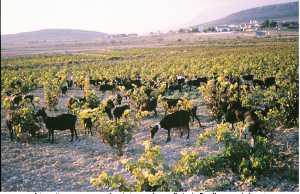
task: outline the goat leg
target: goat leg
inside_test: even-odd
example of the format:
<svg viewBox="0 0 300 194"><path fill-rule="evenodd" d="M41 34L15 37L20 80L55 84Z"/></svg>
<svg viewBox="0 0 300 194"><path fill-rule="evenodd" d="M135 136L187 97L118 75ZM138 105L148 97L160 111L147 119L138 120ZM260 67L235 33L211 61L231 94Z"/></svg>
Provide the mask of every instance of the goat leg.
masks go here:
<svg viewBox="0 0 300 194"><path fill-rule="evenodd" d="M92 128L90 128L91 137L92 136L93 136L92 132Z"/></svg>
<svg viewBox="0 0 300 194"><path fill-rule="evenodd" d="M54 142L54 130L51 130L52 138L52 145Z"/></svg>
<svg viewBox="0 0 300 194"><path fill-rule="evenodd" d="M10 140L13 141L13 129L9 128L10 136Z"/></svg>
<svg viewBox="0 0 300 194"><path fill-rule="evenodd" d="M71 131L71 138L70 142L74 141L73 140L74 134L74 129L69 130Z"/></svg>
<svg viewBox="0 0 300 194"><path fill-rule="evenodd" d="M202 126L200 120L197 115L194 115L194 116L198 122L199 124L199 128L203 127Z"/></svg>
<svg viewBox="0 0 300 194"><path fill-rule="evenodd" d="M184 129L180 128L180 139L183 135L183 130Z"/></svg>
<svg viewBox="0 0 300 194"><path fill-rule="evenodd" d="M50 139L51 135L51 130L49 128L48 133L48 139L49 143L50 141L51 137Z"/></svg>
<svg viewBox="0 0 300 194"><path fill-rule="evenodd" d="M73 129L75 133L76 141L78 138L76 128L74 126L74 129Z"/></svg>
<svg viewBox="0 0 300 194"><path fill-rule="evenodd" d="M168 130L168 134L167 141L165 142L167 142L171 141L170 130L169 128Z"/></svg>
<svg viewBox="0 0 300 194"><path fill-rule="evenodd" d="M187 139L189 139L190 131L189 125L187 125L187 130L188 132Z"/></svg>

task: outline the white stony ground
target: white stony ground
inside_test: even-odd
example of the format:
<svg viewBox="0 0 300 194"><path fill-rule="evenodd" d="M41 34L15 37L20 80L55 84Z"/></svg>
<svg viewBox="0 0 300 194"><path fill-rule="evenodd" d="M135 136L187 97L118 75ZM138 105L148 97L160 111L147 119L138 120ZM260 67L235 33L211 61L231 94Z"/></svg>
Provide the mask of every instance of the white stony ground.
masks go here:
<svg viewBox="0 0 300 194"><path fill-rule="evenodd" d="M99 191L90 184L90 178L99 175L103 170L112 173L127 173L120 161L122 159L137 159L144 150L143 142L150 139L149 126L159 121L164 112L159 108L160 117L158 118L151 116L143 121L140 128L136 130L130 143L126 148L122 157L118 157L115 150L103 143L95 136L85 136L82 130L80 130L79 140L70 143L70 131L55 132L55 144L49 144L46 137L36 142L29 143L11 142L9 139L8 133L3 121L4 113L1 108L1 191ZM206 107L199 101L198 114L205 128L199 128L197 121L191 125L191 130L190 141L184 138L180 138L178 134L173 132L171 142L165 143L167 136L166 130L159 131L154 140L155 144L160 145L162 153L169 165L170 165L180 158L181 151L196 151L203 157L212 154L218 153L222 148L212 140L206 143L202 146L195 145L196 138L203 130L211 128L216 124L209 119ZM226 191L230 190L235 191L239 190L248 191L299 191L298 184L270 177L263 180L261 185L255 187L251 187L237 180L236 176L230 173L229 174L219 173L215 177L211 178L203 176L194 176L187 179L183 182L184 190L187 191L221 190ZM66 112L66 102L70 95L81 96L83 91L77 90L71 90L68 95L60 99L60 103L58 107L59 112ZM41 97L41 103L44 103L42 90L36 90L33 94ZM298 129L294 129L292 139L298 138ZM82 128L78 124L78 129ZM217 187L221 183L222 187Z"/></svg>

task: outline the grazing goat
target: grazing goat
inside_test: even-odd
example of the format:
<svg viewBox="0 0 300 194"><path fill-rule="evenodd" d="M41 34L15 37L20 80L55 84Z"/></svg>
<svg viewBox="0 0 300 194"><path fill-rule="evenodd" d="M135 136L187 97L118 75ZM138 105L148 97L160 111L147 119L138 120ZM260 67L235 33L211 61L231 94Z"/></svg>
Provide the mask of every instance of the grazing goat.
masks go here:
<svg viewBox="0 0 300 194"><path fill-rule="evenodd" d="M148 88L145 89L145 93L149 99L151 96L151 92L153 92L153 89L148 87Z"/></svg>
<svg viewBox="0 0 300 194"><path fill-rule="evenodd" d="M60 90L61 88L61 93L62 95L66 95L68 88L68 86L66 85L62 86L61 86Z"/></svg>
<svg viewBox="0 0 300 194"><path fill-rule="evenodd" d="M242 78L244 81L253 81L254 75L250 74L246 74L248 75L243 75Z"/></svg>
<svg viewBox="0 0 300 194"><path fill-rule="evenodd" d="M32 94L27 94L23 96L23 98L24 100L29 99L31 103L33 103L34 97Z"/></svg>
<svg viewBox="0 0 300 194"><path fill-rule="evenodd" d="M185 77L183 76L176 76L176 79L177 83L181 85L185 83Z"/></svg>
<svg viewBox="0 0 300 194"><path fill-rule="evenodd" d="M113 109L113 115L115 120L118 120L120 117L121 119L121 117L125 111L125 110L130 109L129 105L121 105L123 106L118 106Z"/></svg>
<svg viewBox="0 0 300 194"><path fill-rule="evenodd" d="M168 109L176 107L176 106L179 101L183 101L182 100L181 98L173 99L165 97L163 97L162 100L163 101L167 103L167 108L165 111L165 116L167 113L167 109Z"/></svg>
<svg viewBox="0 0 300 194"><path fill-rule="evenodd" d="M95 80L90 79L89 82L90 84L94 86L98 86L100 84L100 80L99 79Z"/></svg>
<svg viewBox="0 0 300 194"><path fill-rule="evenodd" d="M261 88L265 87L264 86L264 81L258 79L254 79L253 81L253 85L254 87L259 86Z"/></svg>
<svg viewBox="0 0 300 194"><path fill-rule="evenodd" d="M85 131L85 135L88 134L89 134L89 131L92 137L92 123L93 125L92 120L91 118L84 118L83 122L84 124Z"/></svg>
<svg viewBox="0 0 300 194"><path fill-rule="evenodd" d="M10 85L10 87L15 89L21 87L22 85L22 81L20 80L13 80L13 81Z"/></svg>
<svg viewBox="0 0 300 194"><path fill-rule="evenodd" d="M193 106L191 110L190 111L191 116L193 120L192 119L193 123L195 119L198 121L200 129L202 126L200 120L197 115L197 106Z"/></svg>
<svg viewBox="0 0 300 194"><path fill-rule="evenodd" d="M68 88L72 88L73 84L73 80L67 80L66 79Z"/></svg>
<svg viewBox="0 0 300 194"><path fill-rule="evenodd" d="M115 89L115 85L114 84L110 84L104 83L105 84L101 84L99 88L99 91L105 92L106 91L113 91Z"/></svg>
<svg viewBox="0 0 300 194"><path fill-rule="evenodd" d="M105 108L104 106L104 111L108 116L111 121L113 118L112 111L111 113L112 110L115 106L112 100L110 98L107 102Z"/></svg>
<svg viewBox="0 0 300 194"><path fill-rule="evenodd" d="M19 106L19 105L23 99L22 93L21 95L20 93L18 94L13 95L10 99L11 99L11 102L13 106Z"/></svg>
<svg viewBox="0 0 300 194"><path fill-rule="evenodd" d="M22 95L20 92L19 94L17 94L10 96L10 101L13 107L14 106L19 106L22 100L24 100L29 99L30 103L34 106L33 102L34 96L31 94Z"/></svg>
<svg viewBox="0 0 300 194"><path fill-rule="evenodd" d="M229 104L226 114L225 112L225 121L230 122L232 125L233 130L234 128L234 123L241 121L245 122L248 124L248 128L251 134L251 135L254 139L254 141L257 136L266 136L265 132L264 131L264 127L263 127L261 122L258 117L254 111L249 109L249 108L242 107L241 103L239 101L230 103ZM240 136L242 135L242 131L240 131Z"/></svg>
<svg viewBox="0 0 300 194"><path fill-rule="evenodd" d="M143 111L150 111L148 112L154 111L156 117L157 115L157 109L156 111L157 105L157 99L152 97L150 98L149 98L141 105L140 110Z"/></svg>
<svg viewBox="0 0 300 194"><path fill-rule="evenodd" d="M68 109L71 110L73 104L79 104L77 105L82 106L85 102L86 104L86 98L84 97L70 97L67 104Z"/></svg>
<svg viewBox="0 0 300 194"><path fill-rule="evenodd" d="M171 140L170 131L172 128L183 128L187 129L187 134L188 132L187 139L189 139L190 127L189 129L190 113L191 112L183 110L179 110L179 111L173 113L165 116L160 122L158 125L154 126L151 130L151 138L153 139L155 135L160 128L163 128L167 130L168 132L167 142L169 142ZM179 136L182 137L183 133L182 129Z"/></svg>
<svg viewBox="0 0 300 194"><path fill-rule="evenodd" d="M9 131L10 136L10 140L13 141L13 137L15 133L13 126L13 121L11 117L9 116L7 117L5 123L6 121L6 125Z"/></svg>
<svg viewBox="0 0 300 194"><path fill-rule="evenodd" d="M269 88L271 86L275 85L276 87L276 82L275 77L267 77L266 79L265 77L264 84L266 88Z"/></svg>
<svg viewBox="0 0 300 194"><path fill-rule="evenodd" d="M49 137L48 135L49 142L52 135L52 139L51 143L54 143L54 130L65 130L70 129L71 133L71 143L73 140L74 134L74 132L77 140L78 138L75 126L76 124L77 118L75 115L69 114L62 114L55 117L49 117L46 113L45 108L41 108L37 113L38 116L42 116L44 122L48 131Z"/></svg>
<svg viewBox="0 0 300 194"><path fill-rule="evenodd" d="M118 93L115 100L117 103L117 105L121 105L122 101L122 96L119 94Z"/></svg>
<svg viewBox="0 0 300 194"><path fill-rule="evenodd" d="M203 83L207 83L208 80L207 77L201 77L203 78L199 78L190 80L187 81L187 85L189 86L189 90L191 91L192 86L198 87Z"/></svg>
<svg viewBox="0 0 300 194"><path fill-rule="evenodd" d="M172 83L168 85L167 83L167 86L168 90L172 92L176 91L174 90L179 90L179 92L182 92L182 85L180 84L175 83Z"/></svg>

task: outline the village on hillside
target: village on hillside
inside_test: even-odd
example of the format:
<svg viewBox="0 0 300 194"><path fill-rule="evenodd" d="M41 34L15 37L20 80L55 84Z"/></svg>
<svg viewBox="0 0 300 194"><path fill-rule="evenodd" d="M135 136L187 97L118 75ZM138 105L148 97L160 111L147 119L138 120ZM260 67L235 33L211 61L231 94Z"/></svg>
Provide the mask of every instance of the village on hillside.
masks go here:
<svg viewBox="0 0 300 194"><path fill-rule="evenodd" d="M238 24L231 24L213 25L207 26L209 25L198 25L186 28L180 28L179 30L175 31L176 30L171 30L165 33L161 31L154 32L150 32L149 35L151 36L155 36L165 34L191 33L212 33L235 32L255 32L257 37L264 37L269 35L269 31L293 31L298 30L299 25L298 21L285 21L267 20L260 22L254 19L244 23ZM116 34L111 37L127 37L127 38L131 37L135 37L139 36L139 35L135 33L130 33L132 34Z"/></svg>

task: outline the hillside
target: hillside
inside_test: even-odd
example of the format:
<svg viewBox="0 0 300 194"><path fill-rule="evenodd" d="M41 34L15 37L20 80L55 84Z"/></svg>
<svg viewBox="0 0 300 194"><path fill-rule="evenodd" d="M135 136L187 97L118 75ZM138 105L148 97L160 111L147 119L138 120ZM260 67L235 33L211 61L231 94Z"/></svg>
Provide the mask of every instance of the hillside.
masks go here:
<svg viewBox="0 0 300 194"><path fill-rule="evenodd" d="M62 29L46 29L44 30L34 31L30 32L26 32L14 34L5 35L1 35L1 43L5 45L6 44L11 44L30 43L45 42L49 43L53 42L82 42L101 41L105 40L108 36L109 35L101 32L89 31L82 30Z"/></svg>
<svg viewBox="0 0 300 194"><path fill-rule="evenodd" d="M280 4L265 6L249 9L234 13L226 17L213 21L206 23L203 24L206 25L211 25L232 24L238 24L246 22L249 22L249 20L254 20L263 21L267 19L281 20L287 20L298 21L299 12L298 8L299 6L299 2L292 2L290 3Z"/></svg>

